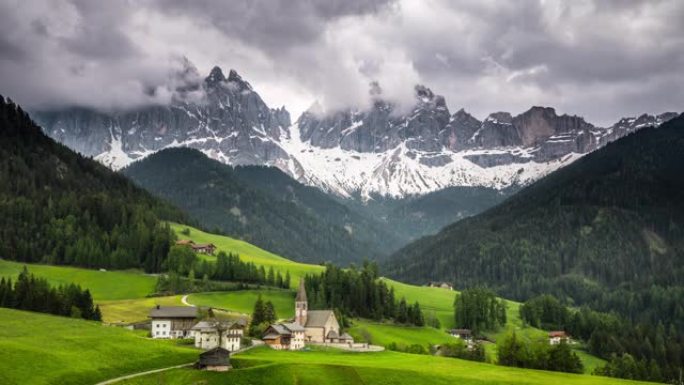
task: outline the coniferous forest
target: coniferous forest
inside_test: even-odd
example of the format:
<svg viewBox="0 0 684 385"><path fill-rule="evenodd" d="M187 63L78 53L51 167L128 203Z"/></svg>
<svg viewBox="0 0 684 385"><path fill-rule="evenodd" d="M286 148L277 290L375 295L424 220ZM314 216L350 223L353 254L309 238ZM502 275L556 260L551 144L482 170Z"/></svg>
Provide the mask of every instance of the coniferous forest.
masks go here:
<svg viewBox="0 0 684 385"><path fill-rule="evenodd" d="M169 250L173 235L169 228L161 223L161 219L181 220L185 217L176 209L156 199L121 176L92 160L79 155L44 135L21 108L0 96L0 257L19 261L73 265L96 268L142 268L149 272L159 272Z"/></svg>
<svg viewBox="0 0 684 385"><path fill-rule="evenodd" d="M398 252L383 266L390 276L418 283L445 279L461 289L484 284L506 298L524 300L540 294L552 294L570 305L587 305L597 310L618 312L634 322L671 325L678 331L684 331L684 240L684 119L680 116L656 128L645 128L594 152L524 189L498 206L482 214L453 224L436 235L423 238Z"/></svg>
<svg viewBox="0 0 684 385"><path fill-rule="evenodd" d="M0 307L11 308L52 314L57 315L90 320L101 321L102 317L99 306L94 305L92 297L88 289L83 290L80 286L74 284L52 287L46 279L36 277L24 267L23 271L19 274L15 282L8 278L0 277Z"/></svg>
<svg viewBox="0 0 684 385"><path fill-rule="evenodd" d="M328 264L325 271L319 275L308 275L305 279L305 285L310 309L333 309L343 317L341 324L345 323L344 317L358 317L376 320L391 319L399 323L420 326L425 325L425 319L418 302L410 304L403 298L396 300L393 288L389 288L378 276L378 268L375 263L366 262L359 268L353 266L348 269L344 269Z"/></svg>

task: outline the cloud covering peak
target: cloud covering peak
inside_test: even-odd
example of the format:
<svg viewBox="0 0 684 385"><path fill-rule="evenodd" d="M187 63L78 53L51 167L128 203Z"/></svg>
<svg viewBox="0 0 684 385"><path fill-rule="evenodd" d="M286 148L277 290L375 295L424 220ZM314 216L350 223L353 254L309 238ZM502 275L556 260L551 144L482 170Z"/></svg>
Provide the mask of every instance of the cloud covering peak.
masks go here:
<svg viewBox="0 0 684 385"><path fill-rule="evenodd" d="M179 96L177 90L192 91L187 85L207 76L215 65L237 69L271 105L285 105L296 114L318 100L327 109L371 104L368 84L376 80L382 87L383 97L400 104L413 102L415 84L424 84L445 97L450 109L464 107L479 117L496 110L522 111L533 105L552 105L562 112L577 113L600 123L613 122L617 117L647 111L681 110L684 100L684 2L676 0L632 1L579 0L463 1L433 0L211 0L185 1L139 0L102 2L83 0L10 0L0 3L0 91L33 109L78 105L104 109L126 108L147 104L164 104Z"/></svg>

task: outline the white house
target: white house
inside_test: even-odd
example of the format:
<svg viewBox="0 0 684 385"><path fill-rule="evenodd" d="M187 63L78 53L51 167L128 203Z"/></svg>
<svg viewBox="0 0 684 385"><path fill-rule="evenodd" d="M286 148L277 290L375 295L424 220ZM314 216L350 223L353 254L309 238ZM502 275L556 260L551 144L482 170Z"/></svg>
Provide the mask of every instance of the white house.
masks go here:
<svg viewBox="0 0 684 385"><path fill-rule="evenodd" d="M565 331L552 331L550 332L549 333L549 344L551 345L555 345L559 344L563 341L568 342L570 342L570 338Z"/></svg>
<svg viewBox="0 0 684 385"><path fill-rule="evenodd" d="M191 330L195 339L195 347L208 350L220 347L231 352L238 351L241 347L241 341L244 331L244 325L239 322L223 322L215 320L206 320L198 323L193 326Z"/></svg>
<svg viewBox="0 0 684 385"><path fill-rule="evenodd" d="M151 334L152 338L170 339L177 338L190 338L192 334L190 330L195 323L197 316L197 308L185 306L175 306L163 307L158 305L150 311L151 325Z"/></svg>

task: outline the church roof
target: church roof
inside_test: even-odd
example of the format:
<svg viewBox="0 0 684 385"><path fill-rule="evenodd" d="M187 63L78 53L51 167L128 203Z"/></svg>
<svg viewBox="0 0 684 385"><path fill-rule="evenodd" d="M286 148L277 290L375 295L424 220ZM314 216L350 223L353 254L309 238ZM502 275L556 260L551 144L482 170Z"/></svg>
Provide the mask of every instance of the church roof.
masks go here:
<svg viewBox="0 0 684 385"><path fill-rule="evenodd" d="M328 333L327 338L339 338L339 337L338 333L334 330L330 330Z"/></svg>
<svg viewBox="0 0 684 385"><path fill-rule="evenodd" d="M299 283L299 287L297 292L296 301L297 302L307 302L307 297L305 288L304 283L304 279L301 279Z"/></svg>
<svg viewBox="0 0 684 385"><path fill-rule="evenodd" d="M333 310L311 310L307 312L306 327L324 327L326 323L330 316L334 316Z"/></svg>

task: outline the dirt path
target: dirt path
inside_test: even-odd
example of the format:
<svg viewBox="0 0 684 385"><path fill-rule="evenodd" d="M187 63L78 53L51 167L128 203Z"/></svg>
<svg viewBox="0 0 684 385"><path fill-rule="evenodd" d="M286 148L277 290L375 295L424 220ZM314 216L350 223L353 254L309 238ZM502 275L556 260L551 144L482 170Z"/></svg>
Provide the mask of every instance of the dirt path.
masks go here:
<svg viewBox="0 0 684 385"><path fill-rule="evenodd" d="M195 362L190 362L192 363L188 363L169 367L151 370L127 375L122 376L111 379L95 384L96 385L108 385L112 384L129 379L147 375L161 372L179 368L189 367L195 364ZM237 351L230 354L232 356L251 349L255 347L263 345L263 341L259 340L252 340L253 344L251 346L245 347ZM202 351L198 350L198 355Z"/></svg>

